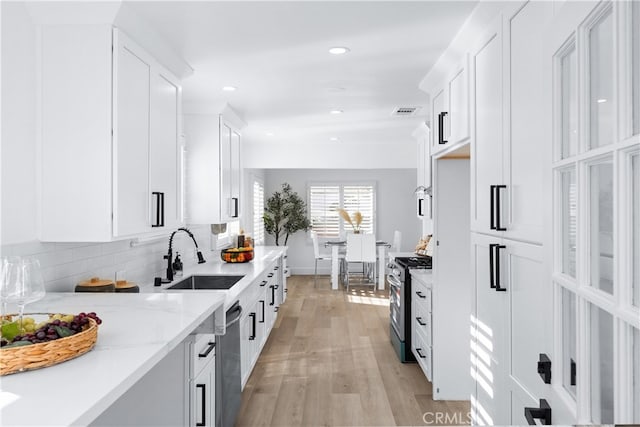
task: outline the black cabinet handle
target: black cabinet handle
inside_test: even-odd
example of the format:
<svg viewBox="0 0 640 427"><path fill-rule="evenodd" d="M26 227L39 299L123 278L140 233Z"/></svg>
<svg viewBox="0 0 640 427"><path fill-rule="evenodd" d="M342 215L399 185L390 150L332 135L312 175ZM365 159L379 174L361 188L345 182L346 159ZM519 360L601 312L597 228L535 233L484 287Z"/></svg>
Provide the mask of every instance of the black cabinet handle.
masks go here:
<svg viewBox="0 0 640 427"><path fill-rule="evenodd" d="M261 315L261 320L258 322L260 323L264 323L265 321L265 300L261 300L259 301L261 304L261 310L262 314Z"/></svg>
<svg viewBox="0 0 640 427"><path fill-rule="evenodd" d="M208 342L208 347L206 351L202 353L199 353L198 356L200 358L206 358L216 346L215 342L210 342L212 341Z"/></svg>
<svg viewBox="0 0 640 427"><path fill-rule="evenodd" d="M496 215L495 230L500 231L506 231L507 229L501 225L501 212L502 210L500 192L501 189L505 189L508 187L505 185L497 185L495 186L496 198L495 202L496 206Z"/></svg>
<svg viewBox="0 0 640 427"><path fill-rule="evenodd" d="M539 360L537 364L537 371L540 376L545 384L551 384L551 369L552 365L551 361L547 355L542 352L539 356Z"/></svg>
<svg viewBox="0 0 640 427"><path fill-rule="evenodd" d="M500 249L505 249L506 247L507 246L497 244L499 245L495 245L495 290L499 292L504 292L508 289L501 287L500 282Z"/></svg>
<svg viewBox="0 0 640 427"><path fill-rule="evenodd" d="M444 139L444 118L449 114L446 112L440 112L438 116L438 124L439 130L438 134L439 140L439 144L446 144L448 141Z"/></svg>
<svg viewBox="0 0 640 427"><path fill-rule="evenodd" d="M491 231L496 229L495 220L495 197L496 185L490 185L490 227Z"/></svg>
<svg viewBox="0 0 640 427"><path fill-rule="evenodd" d="M489 262L490 282L490 286L491 290L496 288L495 281L495 248L499 245L497 244L489 244Z"/></svg>
<svg viewBox="0 0 640 427"><path fill-rule="evenodd" d="M416 352L418 353L419 357L424 359L425 357L426 359L426 356L422 354L421 348L416 348Z"/></svg>
<svg viewBox="0 0 640 427"><path fill-rule="evenodd" d="M256 337L256 314L257 313L253 312L248 315L252 318L252 332L248 339L250 340L254 340Z"/></svg>
<svg viewBox="0 0 640 427"><path fill-rule="evenodd" d="M267 281L263 281L260 283L260 287L264 287L267 283Z"/></svg>
<svg viewBox="0 0 640 427"><path fill-rule="evenodd" d="M274 273L270 273L266 276L269 278L273 277L274 275Z"/></svg>
<svg viewBox="0 0 640 427"><path fill-rule="evenodd" d="M152 196L156 198L156 214L155 223L151 227L164 227L164 217L165 219L164 210L164 203L165 201L163 192L152 192Z"/></svg>
<svg viewBox="0 0 640 427"><path fill-rule="evenodd" d="M423 294L422 293L421 291L416 291L416 294L419 298L424 299L427 297Z"/></svg>
<svg viewBox="0 0 640 427"><path fill-rule="evenodd" d="M548 403L545 399L539 399L539 408L535 408L525 407L524 409L525 417L529 425L536 425L535 419L540 419L542 425L552 425L552 411Z"/></svg>
<svg viewBox="0 0 640 427"><path fill-rule="evenodd" d="M576 362L572 359L570 359L570 385L575 386L577 383L576 379L577 373L577 369Z"/></svg>
<svg viewBox="0 0 640 427"><path fill-rule="evenodd" d="M234 218L238 218L239 208L239 199L235 197L234 197L230 199L231 202L230 217Z"/></svg>
<svg viewBox="0 0 640 427"><path fill-rule="evenodd" d="M275 266L274 269L274 270L278 270L280 267L279 266Z"/></svg>
<svg viewBox="0 0 640 427"><path fill-rule="evenodd" d="M422 326L426 326L427 324L422 321L422 317L416 317L416 322L417 320L418 324Z"/></svg>
<svg viewBox="0 0 640 427"><path fill-rule="evenodd" d="M271 302L268 304L271 306L273 306L275 302L275 287L272 285L268 287L271 289Z"/></svg>
<svg viewBox="0 0 640 427"><path fill-rule="evenodd" d="M202 426L206 426L206 384L196 384L196 388L202 388L201 403L202 408L201 419L203 421L195 423L197 424L195 425L199 427Z"/></svg>
<svg viewBox="0 0 640 427"><path fill-rule="evenodd" d="M424 200L423 198L419 198L417 199L418 203L418 207L417 205L418 213L417 213L420 217L424 216L423 208Z"/></svg>

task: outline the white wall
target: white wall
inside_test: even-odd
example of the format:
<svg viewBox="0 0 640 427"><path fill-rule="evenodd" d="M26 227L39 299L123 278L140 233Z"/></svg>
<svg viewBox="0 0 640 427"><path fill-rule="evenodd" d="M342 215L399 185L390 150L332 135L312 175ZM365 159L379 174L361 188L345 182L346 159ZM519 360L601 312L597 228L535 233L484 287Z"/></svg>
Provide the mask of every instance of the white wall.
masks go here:
<svg viewBox="0 0 640 427"><path fill-rule="evenodd" d="M311 146L303 141L293 144L275 141L267 144L263 143L255 143L245 138L244 157L244 165L249 168L282 169L288 168L299 169L304 168L327 169L416 169L416 144L408 137L408 143L394 141L387 144L378 144L346 143L339 141L327 141L323 143L315 143Z"/></svg>
<svg viewBox="0 0 640 427"><path fill-rule="evenodd" d="M265 198L269 197L274 191L281 190L281 184L287 182L306 202L307 198L307 183L315 181L333 181L338 182L361 181L375 181L377 186L376 205L377 221L376 225L377 237L381 240L392 242L394 230L400 230L402 234L402 251L412 251L419 240L422 227L421 222L416 216L414 191L416 179L415 158L413 158L413 169L381 169L359 170L331 169L266 169ZM288 264L293 274L313 274L314 262L313 247L308 233L301 231L290 237L288 243ZM319 271L328 274L330 269L328 263L319 263ZM267 244L274 244L273 236L267 235Z"/></svg>

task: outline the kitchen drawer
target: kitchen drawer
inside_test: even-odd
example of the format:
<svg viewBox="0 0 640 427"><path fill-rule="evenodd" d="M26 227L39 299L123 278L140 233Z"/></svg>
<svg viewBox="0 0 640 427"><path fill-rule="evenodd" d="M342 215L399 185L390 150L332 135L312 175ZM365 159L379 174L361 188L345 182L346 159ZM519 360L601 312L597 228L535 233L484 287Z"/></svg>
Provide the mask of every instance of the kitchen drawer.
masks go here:
<svg viewBox="0 0 640 427"><path fill-rule="evenodd" d="M412 321L414 324L415 330L423 334L426 339L425 342L428 345L432 345L431 340L432 320L431 313L429 313L423 305L415 304L415 313L412 313Z"/></svg>
<svg viewBox="0 0 640 427"><path fill-rule="evenodd" d="M192 361L191 378L197 377L208 362L214 360L216 351L215 348L215 334L199 334L194 336L195 337L192 348Z"/></svg>
<svg viewBox="0 0 640 427"><path fill-rule="evenodd" d="M412 299L415 299L416 303L424 308L427 312L431 312L431 290L425 286L421 284L417 286L412 286Z"/></svg>
<svg viewBox="0 0 640 427"><path fill-rule="evenodd" d="M417 335L417 342L416 342L414 354L418 363L429 381L432 381L432 350L431 346L426 343L426 338L419 332L415 335Z"/></svg>

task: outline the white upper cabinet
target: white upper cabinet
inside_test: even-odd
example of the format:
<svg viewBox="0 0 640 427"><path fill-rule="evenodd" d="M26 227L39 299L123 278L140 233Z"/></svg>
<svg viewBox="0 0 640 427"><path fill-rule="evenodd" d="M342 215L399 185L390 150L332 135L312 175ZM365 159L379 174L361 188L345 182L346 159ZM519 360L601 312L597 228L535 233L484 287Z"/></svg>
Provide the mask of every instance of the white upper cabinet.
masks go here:
<svg viewBox="0 0 640 427"><path fill-rule="evenodd" d="M501 18L494 21L471 54L470 65L472 80L471 101L472 105L471 126L473 130L473 139L471 160L472 166L472 210L472 231L489 232L504 228L505 218L501 211L496 210L498 199L505 197L503 187L498 188L497 185L503 185L502 176L503 135L502 56L502 37Z"/></svg>
<svg viewBox="0 0 640 427"><path fill-rule="evenodd" d="M229 112L221 114L185 114L184 121L187 150L187 165L188 170L187 183L187 212L188 222L192 224L219 224L238 220L240 215L241 160L241 136L239 130L238 120L230 120L225 116L234 114Z"/></svg>
<svg viewBox="0 0 640 427"><path fill-rule="evenodd" d="M45 25L41 27L42 39L40 52L42 96L41 103L42 131L41 154L41 241L106 241L155 233L182 224L180 141L180 115L181 92L179 81L122 32L107 25Z"/></svg>
<svg viewBox="0 0 640 427"><path fill-rule="evenodd" d="M469 96L467 55L450 73L439 89L435 90L432 102L432 127L434 131L432 135L432 154L436 154L469 138Z"/></svg>
<svg viewBox="0 0 640 427"><path fill-rule="evenodd" d="M548 131L544 115L542 43L532 36L550 15L551 8L528 6L497 18L471 54L472 130L474 136L473 143L472 163L474 168L472 182L473 191L472 226L473 231L498 235L525 241L540 243L542 238L542 169L543 154L540 145Z"/></svg>

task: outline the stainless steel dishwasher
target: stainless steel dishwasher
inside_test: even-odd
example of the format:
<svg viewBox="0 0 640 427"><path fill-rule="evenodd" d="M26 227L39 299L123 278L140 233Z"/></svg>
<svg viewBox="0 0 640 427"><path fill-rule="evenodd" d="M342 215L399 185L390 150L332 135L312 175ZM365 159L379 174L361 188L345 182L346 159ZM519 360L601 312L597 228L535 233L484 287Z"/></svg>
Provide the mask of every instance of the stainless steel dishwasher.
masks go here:
<svg viewBox="0 0 640 427"><path fill-rule="evenodd" d="M239 322L242 310L238 301L226 311L226 334L215 337L217 342L216 367L216 394L215 398L216 418L216 427L234 427L241 401L241 370L240 347L240 331Z"/></svg>

